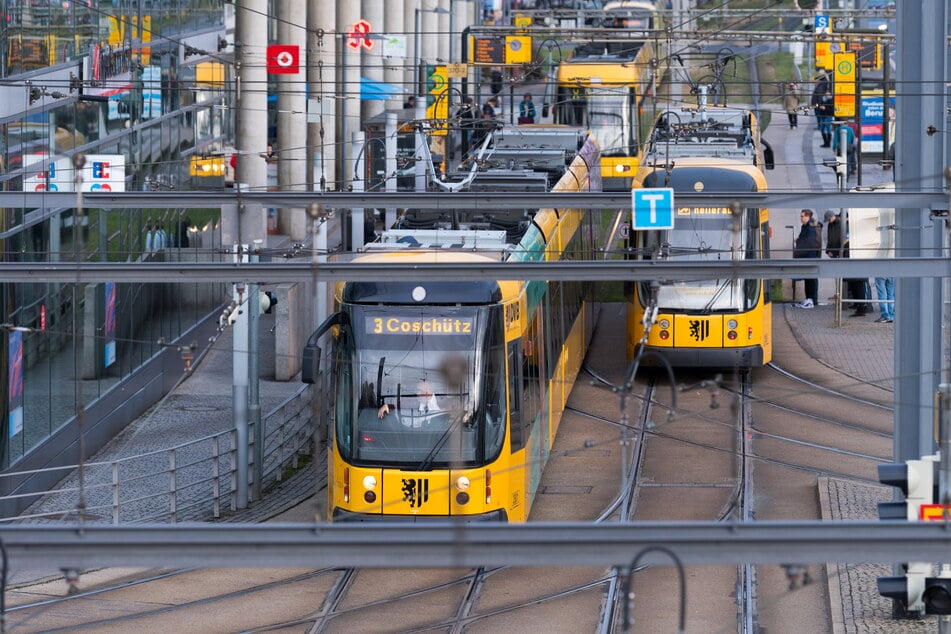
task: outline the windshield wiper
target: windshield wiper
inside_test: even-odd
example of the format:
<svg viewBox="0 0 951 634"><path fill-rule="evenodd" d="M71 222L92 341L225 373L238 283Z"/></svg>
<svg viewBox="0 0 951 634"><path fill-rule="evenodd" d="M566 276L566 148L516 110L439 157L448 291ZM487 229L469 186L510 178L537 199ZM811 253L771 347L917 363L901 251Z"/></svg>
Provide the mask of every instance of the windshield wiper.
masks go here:
<svg viewBox="0 0 951 634"><path fill-rule="evenodd" d="M704 314L709 314L712 310L713 305L716 301L724 292L728 286L732 283L731 279L727 278L718 286L717 290L701 311Z"/></svg>
<svg viewBox="0 0 951 634"><path fill-rule="evenodd" d="M455 431L461 418L454 418L437 441L433 446L428 454L418 466L416 471L425 471L430 469L434 461L435 457L449 439L450 435Z"/></svg>

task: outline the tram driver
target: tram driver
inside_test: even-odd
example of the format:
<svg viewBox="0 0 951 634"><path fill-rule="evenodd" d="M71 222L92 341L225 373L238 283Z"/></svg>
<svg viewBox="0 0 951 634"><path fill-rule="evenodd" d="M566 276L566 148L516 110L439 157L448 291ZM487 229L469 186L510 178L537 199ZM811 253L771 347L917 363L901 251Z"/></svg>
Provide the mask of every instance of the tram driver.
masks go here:
<svg viewBox="0 0 951 634"><path fill-rule="evenodd" d="M440 412L441 408L438 403L434 392L428 380L423 379L418 382L417 386L416 395L419 400L417 414L424 415ZM395 406L385 402L380 408L378 412L378 418L382 419L390 412L395 410Z"/></svg>

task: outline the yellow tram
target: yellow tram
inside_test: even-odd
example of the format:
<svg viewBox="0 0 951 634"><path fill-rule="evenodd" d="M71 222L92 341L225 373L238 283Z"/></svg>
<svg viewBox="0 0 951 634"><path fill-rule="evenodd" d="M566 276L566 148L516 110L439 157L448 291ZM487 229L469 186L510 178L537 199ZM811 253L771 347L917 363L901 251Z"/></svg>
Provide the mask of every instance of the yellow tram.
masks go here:
<svg viewBox="0 0 951 634"><path fill-rule="evenodd" d="M721 196L702 206L677 205L677 193L732 194L741 202L744 193L768 191L764 170L772 167L771 151L765 154L754 117L749 113L738 117L739 127L725 123L729 118L723 113L721 122L705 115L675 131L672 118L664 122L670 128L654 136L657 143L634 178L634 188L673 188L675 205L674 228L631 232L628 251L630 259L722 263L746 259L769 259L770 230L768 209L754 206L737 207L723 201L730 198ZM630 361L640 354L646 364L653 364L654 352L675 367L753 367L769 363L772 353L772 307L768 279L738 279L722 269L704 281L668 279L627 284L627 356ZM696 123L701 120L711 123L707 126Z"/></svg>
<svg viewBox="0 0 951 634"><path fill-rule="evenodd" d="M334 419L329 433L328 474L329 513L331 521L426 520L445 518L473 521L493 520L519 522L526 521L570 391L584 357L596 317L588 283L508 280L414 282L341 282L336 289L336 312L312 336L305 351L305 382L315 379L314 350L321 335L330 329L334 337L330 365L333 377ZM598 248L596 222L582 209L496 210L466 214L453 209L450 228L443 228L434 212L409 213L411 228L390 230L354 262L429 263L592 259ZM585 166L598 164L598 147L589 138L552 190L583 191L598 188L598 175Z"/></svg>

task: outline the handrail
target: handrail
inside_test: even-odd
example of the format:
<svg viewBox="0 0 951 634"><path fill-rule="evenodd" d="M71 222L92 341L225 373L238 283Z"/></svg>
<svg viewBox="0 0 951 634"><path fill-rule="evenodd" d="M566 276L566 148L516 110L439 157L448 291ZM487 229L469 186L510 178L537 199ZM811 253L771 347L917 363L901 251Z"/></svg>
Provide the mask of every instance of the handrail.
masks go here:
<svg viewBox="0 0 951 634"><path fill-rule="evenodd" d="M220 517L223 503L234 510L236 459L234 430L228 429L169 447L108 461L84 463L86 506L83 512L86 521L120 523L152 521L193 521ZM296 467L299 455L310 453L314 421L309 409L314 388L306 385L272 409L261 421L265 428L262 473L262 485L280 481L287 465ZM64 470L64 479L60 488L47 491L22 492L0 497L0 501L28 498L39 498L25 513L14 517L0 517L0 523L60 521L76 514L75 495L80 489L68 480L79 465L69 465L1 474L1 478Z"/></svg>

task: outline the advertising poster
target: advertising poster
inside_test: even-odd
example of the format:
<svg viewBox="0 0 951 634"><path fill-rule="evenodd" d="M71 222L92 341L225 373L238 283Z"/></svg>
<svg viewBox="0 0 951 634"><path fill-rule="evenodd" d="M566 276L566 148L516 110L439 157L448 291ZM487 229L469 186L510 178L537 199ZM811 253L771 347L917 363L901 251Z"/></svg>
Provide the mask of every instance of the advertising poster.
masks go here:
<svg viewBox="0 0 951 634"><path fill-rule="evenodd" d="M9 378L8 382L9 406L9 437L12 438L22 431L23 425L23 408L24 380L23 345L22 332L14 331L9 334Z"/></svg>
<svg viewBox="0 0 951 634"><path fill-rule="evenodd" d="M112 282L107 282L104 286L105 291L104 332L104 367L107 368L116 362L116 284Z"/></svg>

